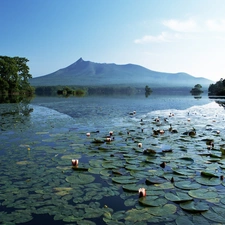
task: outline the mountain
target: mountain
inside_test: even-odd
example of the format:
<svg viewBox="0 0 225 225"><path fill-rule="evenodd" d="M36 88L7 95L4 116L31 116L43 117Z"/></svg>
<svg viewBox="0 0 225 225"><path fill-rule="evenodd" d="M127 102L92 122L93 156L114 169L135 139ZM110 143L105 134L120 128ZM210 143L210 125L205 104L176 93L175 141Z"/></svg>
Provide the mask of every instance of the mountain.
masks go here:
<svg viewBox="0 0 225 225"><path fill-rule="evenodd" d="M208 88L209 84L213 83L212 81L201 77L197 78L190 75L186 73L168 73L153 71L138 65L133 64L119 65L111 63L96 63L89 61L84 61L81 57L79 60L67 67L59 70L50 74L30 79L31 86L46 86L65 85L88 86L113 85L124 85L129 86L142 87L147 85L151 87L192 87L196 84L200 84L204 87Z"/></svg>

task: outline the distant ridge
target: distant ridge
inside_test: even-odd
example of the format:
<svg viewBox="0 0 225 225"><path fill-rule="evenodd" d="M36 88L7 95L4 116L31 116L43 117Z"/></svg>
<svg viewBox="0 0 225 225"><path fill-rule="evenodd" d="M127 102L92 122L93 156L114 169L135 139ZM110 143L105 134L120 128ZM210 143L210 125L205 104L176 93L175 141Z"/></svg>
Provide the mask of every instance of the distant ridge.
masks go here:
<svg viewBox="0 0 225 225"><path fill-rule="evenodd" d="M200 84L204 87L208 87L213 81L206 79L201 77L197 78L186 73L169 73L153 71L141 66L133 64L118 65L113 63L96 63L89 61L85 61L81 58L77 60L77 61L65 68L60 69L55 72L42 76L30 79L31 86L44 86L67 85L87 86L118 85L122 85L139 87L143 87L143 85L147 85L151 87L192 87L196 84Z"/></svg>

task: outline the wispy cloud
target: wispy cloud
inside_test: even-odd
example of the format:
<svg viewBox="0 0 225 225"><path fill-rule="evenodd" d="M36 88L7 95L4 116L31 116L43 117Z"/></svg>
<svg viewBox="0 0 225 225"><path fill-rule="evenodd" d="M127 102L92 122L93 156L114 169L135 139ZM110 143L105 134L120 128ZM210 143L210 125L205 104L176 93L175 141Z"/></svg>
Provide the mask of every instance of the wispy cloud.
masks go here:
<svg viewBox="0 0 225 225"><path fill-rule="evenodd" d="M207 28L211 31L222 32L224 32L225 30L225 20L207 20L206 23Z"/></svg>
<svg viewBox="0 0 225 225"><path fill-rule="evenodd" d="M180 37L180 35L176 33L174 34L173 34L166 32L162 32L161 34L156 36L150 35L146 35L143 37L139 39L136 39L134 42L134 43L139 44L143 44L153 42L159 42L157 43L164 42L170 42L174 40L175 39L179 39Z"/></svg>
<svg viewBox="0 0 225 225"><path fill-rule="evenodd" d="M196 40L208 38L209 39L216 40L214 39L221 40L225 40L224 31L225 33L225 19L215 20L210 19L206 20L195 20L193 19L181 20L169 19L171 20L166 20L162 21L162 25L163 25L171 30L167 31L168 32L163 31L158 35L146 35L141 38L134 40L134 43L139 44L173 42L180 40ZM217 32L216 34L214 33Z"/></svg>
<svg viewBox="0 0 225 225"><path fill-rule="evenodd" d="M174 31L179 32L194 32L198 31L198 27L196 21L192 19L185 20L181 21L182 20L169 19L171 20L166 20L162 22L163 25L169 28Z"/></svg>

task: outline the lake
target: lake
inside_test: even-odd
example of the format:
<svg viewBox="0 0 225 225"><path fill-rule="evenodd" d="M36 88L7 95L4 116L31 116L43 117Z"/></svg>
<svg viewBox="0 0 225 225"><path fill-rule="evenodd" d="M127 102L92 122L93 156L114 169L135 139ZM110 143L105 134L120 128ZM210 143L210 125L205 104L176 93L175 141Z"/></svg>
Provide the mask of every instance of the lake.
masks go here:
<svg viewBox="0 0 225 225"><path fill-rule="evenodd" d="M224 108L220 99L209 99L207 95L196 98L188 94L172 95L156 94L152 93L147 99L144 95L121 96L100 96L72 97L67 98L59 97L36 97L29 102L6 104L0 104L0 168L0 224L77 224L98 225L105 224L132 225L155 224L159 225L202 224L225 224L225 183L223 178L225 170L225 161L223 151L225 151ZM144 188L147 196L139 197L139 188ZM71 165L72 159L78 160L78 166Z"/></svg>

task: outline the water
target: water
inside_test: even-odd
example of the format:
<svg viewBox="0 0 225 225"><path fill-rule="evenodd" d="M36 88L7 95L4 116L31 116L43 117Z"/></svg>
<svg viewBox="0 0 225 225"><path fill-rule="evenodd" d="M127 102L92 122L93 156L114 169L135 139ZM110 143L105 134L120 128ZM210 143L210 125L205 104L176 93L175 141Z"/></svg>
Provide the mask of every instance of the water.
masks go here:
<svg viewBox="0 0 225 225"><path fill-rule="evenodd" d="M106 127L110 127L118 125L122 122L124 117L126 117L131 112L135 111L140 116L153 111L160 110L171 109L183 110L195 105L204 105L215 101L210 99L209 99L207 95L203 95L201 99L196 99L191 95L162 95L152 94L147 99L144 95L124 96L90 96L82 98L73 97L71 98L45 97L37 97L30 103L36 106L41 106L56 110L56 111L67 115L73 118L77 124L84 128L91 129L100 129Z"/></svg>
<svg viewBox="0 0 225 225"><path fill-rule="evenodd" d="M223 107L205 95L197 99L190 95L162 95L152 94L147 98L141 95L129 96L89 96L80 98L36 97L28 104L0 104L0 111L0 147L0 223L7 224L37 224L40 220L42 224L66 224L70 223L83 224L135 224L135 216L141 224L176 224L182 215L186 222L191 222L195 224L210 224L207 213L202 216L199 212L196 220L196 215L182 210L179 205L165 199L164 195L168 192L174 193L181 190L167 182L173 174L176 181L183 181L184 177L195 182L210 182L200 179L199 175L203 169L213 173L217 171L218 176L224 173L225 163L223 157L218 156L220 153L219 146L224 144L224 137L225 131L223 125L225 116ZM123 191L122 185L112 182L118 172L135 180L136 184L146 187L148 194L160 190L159 201L167 201L168 215L156 214L152 215L154 209L139 205L137 194ZM223 201L225 199L224 184L217 181L216 189L209 183L209 195L219 190L216 200L200 200L207 204L224 208ZM165 186L146 186L145 179L154 175L163 177L166 181ZM111 130L115 133L115 141L101 145L91 143L94 138L103 140ZM157 152L155 157L142 155L142 150L137 147L137 142L142 142L144 148L151 148ZM88 172L71 170L71 162L72 157L79 158L80 168L88 169ZM207 210L215 217L213 223L224 223L219 218L220 211L216 213L214 207ZM215 149L208 150L206 144L202 139L214 139ZM197 129L197 135L193 138L181 134L193 128ZM152 129L165 129L165 135L152 136ZM168 131L170 124L180 133L171 135ZM187 173L187 167L191 176L187 175L176 176L171 169L178 171L182 174ZM166 168L162 169L159 165L163 161L167 162ZM173 148L173 153L166 153L162 154L162 150L167 150ZM159 118L161 122L155 122L153 118ZM86 137L87 132L91 133L91 137ZM168 118L168 122L164 122L164 118ZM127 135L127 131L131 131L131 135ZM198 198L194 198L195 202L199 202ZM170 113L176 115L170 118ZM138 218L138 214L142 214L141 218ZM143 119L143 125L139 122ZM144 168L140 171L135 169ZM206 184L201 187L207 188ZM135 210L139 210L137 215Z"/></svg>

